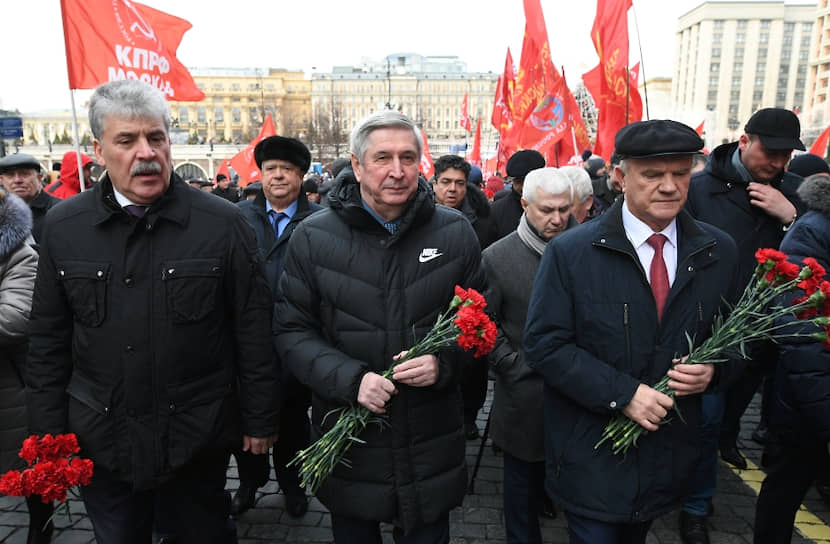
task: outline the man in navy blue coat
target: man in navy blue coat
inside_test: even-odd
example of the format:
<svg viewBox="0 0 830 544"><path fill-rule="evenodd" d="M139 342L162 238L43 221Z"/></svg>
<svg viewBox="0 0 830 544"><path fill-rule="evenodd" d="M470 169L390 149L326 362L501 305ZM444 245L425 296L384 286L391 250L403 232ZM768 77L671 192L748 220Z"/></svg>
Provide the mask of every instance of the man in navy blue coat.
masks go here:
<svg viewBox="0 0 830 544"><path fill-rule="evenodd" d="M694 220L683 210L691 173L692 157L704 144L692 129L675 121L654 120L630 124L619 131L614 145L624 160L613 171L624 191L624 199L617 201L602 217L555 237L543 254L530 300L524 337L526 363L543 375L545 384L546 490L566 511L571 543L643 543L653 519L679 506L691 487L700 449L701 393L723 379L729 366L708 364L674 364L679 354L688 353L687 334L700 344L709 334L713 318L734 276L736 247L731 237L716 228ZM610 417L622 413L648 431L624 457L613 454L607 445L595 448ZM675 399L650 387L668 373ZM676 404L683 416L659 425Z"/></svg>

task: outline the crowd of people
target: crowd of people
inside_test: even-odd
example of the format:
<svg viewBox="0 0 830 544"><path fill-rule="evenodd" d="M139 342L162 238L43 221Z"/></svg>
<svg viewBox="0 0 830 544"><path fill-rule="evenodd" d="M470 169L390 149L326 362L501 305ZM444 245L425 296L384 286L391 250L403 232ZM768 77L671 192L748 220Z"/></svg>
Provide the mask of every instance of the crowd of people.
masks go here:
<svg viewBox="0 0 830 544"><path fill-rule="evenodd" d="M338 159L323 176L308 174L312 152L298 139L274 135L258 142L253 154L262 179L241 190L220 173L214 183L182 179L172 170L169 109L162 93L139 81L117 81L96 88L89 105L95 162L106 171L89 188L91 157L65 156L59 183L45 186L39 161L23 153L0 158L0 472L20 467L17 449L28 434L76 433L83 455L96 463L91 483L80 490L98 543L235 543L234 519L253 507L273 465L289 516L304 517L309 501L292 457L335 425L332 411L357 403L387 423L367 428L315 495L331 511L331 530L336 543L381 543L379 523L390 523L396 543L449 543L449 512L463 502L468 482L464 443L482 438L475 420L485 400L488 378L495 379L490 438L503 455L505 535L508 543L542 543L539 517L564 513L572 543L644 543L653 519L680 509L678 529L685 544L706 544L719 456L739 469L747 466L737 441L741 415L760 386L763 393L762 423L752 438L765 443L766 478L757 503L755 543L790 541L795 513L810 484L828 485L830 435L830 365L820 343L753 344L749 360L687 365L682 356L708 336L713 320L739 295L752 273L758 247L782 248L798 263L809 256L830 267L830 168L821 157L791 154L803 149L797 116L784 109L761 109L750 118L740 139L702 155L703 140L687 125L665 119L631 123L618 132L611 161L585 153L583 166L551 167L537 150L519 150L508 159L505 177L488 175L455 154L437 158L431 180L419 175L423 141L418 126L398 111L380 111L357 123L350 136L350 158ZM455 285L482 291L498 328L496 347L484 360L452 347L405 360L386 373L432 326L454 296ZM609 418L621 413L649 431L623 458L596 444ZM29 496L30 544L50 542L52 505ZM225 488L230 455L235 456L241 485L232 496ZM650 386L667 373L672 396ZM683 417L659 423L676 407Z"/></svg>

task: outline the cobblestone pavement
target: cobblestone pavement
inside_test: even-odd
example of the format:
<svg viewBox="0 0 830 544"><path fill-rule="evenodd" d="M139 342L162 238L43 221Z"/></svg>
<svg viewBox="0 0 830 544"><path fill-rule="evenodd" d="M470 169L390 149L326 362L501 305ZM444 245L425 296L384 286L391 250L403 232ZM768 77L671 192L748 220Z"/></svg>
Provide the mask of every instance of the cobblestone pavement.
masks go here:
<svg viewBox="0 0 830 544"><path fill-rule="evenodd" d="M284 498L273 480L258 493L256 507L245 513L237 522L239 543L296 542L331 543L330 517L326 509L315 499L311 498L309 512L301 519L292 519L284 510ZM502 458L487 444L475 485L475 493L467 495L462 506L451 512L451 544L503 544L505 535L502 508ZM734 471L721 461L719 472L718 490L714 502L714 512L709 520L711 543L751 543L756 493L752 486L758 487L764 475L754 471ZM806 538L796 531L792 543L830 542L830 511L812 488L803 504L809 513L803 513L804 522L799 525L812 538ZM11 544L25 543L27 518L25 503L18 498L0 496L0 542ZM79 501L73 500L69 502L72 515L71 522L63 515L56 516L55 544L86 544L94 541L90 523ZM681 543L678 533L678 513L674 512L655 521L648 539L649 544ZM760 464L761 448L748 438L758 421L758 396L743 417L742 450L755 465ZM567 531L561 512L559 518L542 520L544 543L567 543ZM470 468L474 465L479 442L468 442L467 453ZM232 465L228 472L228 489L235 489L238 484L236 469ZM490 401L490 395L478 422L483 431ZM385 527L384 543L392 543L390 527Z"/></svg>

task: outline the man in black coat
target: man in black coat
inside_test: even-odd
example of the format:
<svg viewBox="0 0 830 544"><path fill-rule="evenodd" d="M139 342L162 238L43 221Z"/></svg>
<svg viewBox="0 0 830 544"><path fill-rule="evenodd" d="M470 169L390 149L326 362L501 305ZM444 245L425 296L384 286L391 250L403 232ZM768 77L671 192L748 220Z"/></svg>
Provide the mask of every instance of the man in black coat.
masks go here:
<svg viewBox="0 0 830 544"><path fill-rule="evenodd" d="M504 189L495 195L495 200L491 207L491 231L490 240L495 241L515 231L523 212L521 201L523 182L526 175L533 170L545 167L545 159L537 150L525 149L514 153L508 161L506 168L508 182L512 183L512 187Z"/></svg>
<svg viewBox="0 0 830 544"><path fill-rule="evenodd" d="M389 378L381 376L403 352L424 336L453 299L455 285L482 289L485 281L475 234L468 221L456 211L435 205L427 182L419 180L418 170L421 154L421 133L410 119L395 111L382 111L365 118L351 133L352 173L343 172L329 194L330 208L312 215L299 225L292 236L281 280L275 314L274 340L281 359L312 392L312 437L318 438L336 423L330 412L356 403L385 418L387 426L369 425L347 452L349 463L336 466L316 494L331 512L333 537L336 543L380 542L379 521L393 523L395 541L413 543L449 543L449 511L460 504L466 491L465 441L458 379L462 362L460 348L443 349L397 364Z"/></svg>
<svg viewBox="0 0 830 544"><path fill-rule="evenodd" d="M673 121L654 120L629 124L618 132L614 145L624 159L614 172L625 195L600 217L555 237L543 254L529 304L524 335L525 362L545 377L546 490L566 511L571 543L644 543L652 520L679 506L691 487L700 450L701 393L727 376L729 364L673 364L678 353L688 353L687 337L699 344L710 334L713 315L735 290L727 288L735 277L736 249L732 238L718 229L692 219L683 209L690 180L692 155L704 145L692 128ZM610 417L621 413L648 431L624 456L613 454L608 444L595 448ZM650 387L668 373L675 399ZM682 416L658 425L676 403Z"/></svg>
<svg viewBox="0 0 830 544"><path fill-rule="evenodd" d="M435 160L432 186L436 202L458 210L469 220L476 233L481 251L492 243L490 209L489 201L479 187L468 180L472 169L469 163L457 155L444 155ZM462 395L464 402L465 433L468 440L475 440L479 435L476 420L479 411L483 405L486 398L487 380L487 365L482 361L471 358L465 366L462 382Z"/></svg>
<svg viewBox="0 0 830 544"><path fill-rule="evenodd" d="M744 133L737 142L721 145L714 150L704 170L692 176L686 208L692 216L724 230L735 239L738 249L738 282L742 289L749 281L757 264L754 255L758 247L778 248L787 230L804 210L796 191L802 178L784 170L794 148L803 150L798 119L789 109L767 108L758 111L747 122ZM705 517L709 511L717 480L717 451L719 447L722 459L739 468L746 468L747 464L737 447L740 419L762 380L774 367L777 354L777 347L769 341L752 346L752 356L743 376L732 384L725 394L704 395L704 449L695 490L682 509L680 524L681 535L688 544L707 543L708 539ZM756 430L753 437L762 441L765 437L770 405L768 401L772 382L767 380L762 400L760 435Z"/></svg>
<svg viewBox="0 0 830 544"><path fill-rule="evenodd" d="M102 84L92 95L89 112L96 157L109 173L94 188L59 204L47 215L32 311L27 372L27 406L32 434L75 432L82 454L95 462L93 481L81 491L98 542L149 543L156 505L162 500L176 526L168 527L184 542L235 543L229 520L230 498L224 490L229 453L235 446L265 455L278 430L279 367L270 342L271 300L253 231L236 206L190 188L172 170L169 135L169 107L162 92L142 81L128 80Z"/></svg>
<svg viewBox="0 0 830 544"><path fill-rule="evenodd" d="M47 211L62 200L43 190L41 167L40 163L33 156L22 153L16 153L0 159L0 182L7 191L20 197L28 204L32 212L33 221L32 236L36 242L40 242L44 219Z"/></svg>
<svg viewBox="0 0 830 544"><path fill-rule="evenodd" d="M238 188L231 184L231 180L224 174L219 173L216 177L216 187L211 192L215 195L234 203L238 202L240 196Z"/></svg>
<svg viewBox="0 0 830 544"><path fill-rule="evenodd" d="M311 163L311 153L303 143L295 139L272 135L258 143L254 150L254 158L262 173L262 184L254 199L240 202L238 206L255 231L258 246L265 262L266 274L272 293L276 293L286 251L292 232L301 221L322 207L307 200L303 187L303 176ZM283 401L280 413L280 437L273 449L273 462L277 481L285 496L287 512L293 517L300 517L307 511L308 503L298 475L298 468L286 466L296 453L308 445L309 435L308 408L310 404L310 392L284 369L283 378ZM239 473L240 484L231 504L231 513L237 516L254 505L256 490L267 483L270 470L267 456L235 451Z"/></svg>

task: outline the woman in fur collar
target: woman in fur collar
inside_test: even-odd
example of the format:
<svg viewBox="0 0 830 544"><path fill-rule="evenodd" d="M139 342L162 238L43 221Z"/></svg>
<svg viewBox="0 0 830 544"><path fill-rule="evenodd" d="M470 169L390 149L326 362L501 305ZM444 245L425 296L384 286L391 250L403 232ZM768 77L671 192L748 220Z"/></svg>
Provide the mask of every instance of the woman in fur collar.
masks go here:
<svg viewBox="0 0 830 544"><path fill-rule="evenodd" d="M27 434L23 373L27 344L26 330L28 322L37 267L38 255L31 245L32 212L23 200L0 189L0 473L21 468L24 463L17 455ZM27 544L49 543L52 531L52 505L42 503L38 495L26 499L30 514L30 525Z"/></svg>

